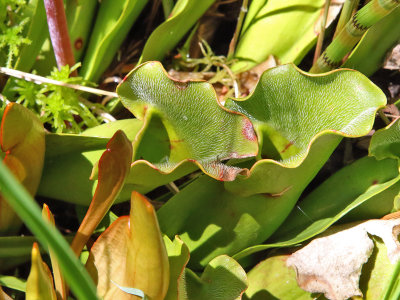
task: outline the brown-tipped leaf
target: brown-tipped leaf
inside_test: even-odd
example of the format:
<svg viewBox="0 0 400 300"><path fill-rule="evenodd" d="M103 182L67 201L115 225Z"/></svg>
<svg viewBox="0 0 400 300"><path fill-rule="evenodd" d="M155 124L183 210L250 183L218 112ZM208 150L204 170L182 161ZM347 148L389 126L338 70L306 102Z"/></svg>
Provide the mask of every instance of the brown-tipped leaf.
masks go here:
<svg viewBox="0 0 400 300"><path fill-rule="evenodd" d="M1 123L0 136L1 150L5 153L4 162L25 187L32 196L36 193L41 177L44 159L45 145L43 125L37 117L26 108L21 105L14 103L9 103L5 109ZM20 220L16 216L4 199L0 195L0 231L9 231L15 229L20 224Z"/></svg>
<svg viewBox="0 0 400 300"><path fill-rule="evenodd" d="M135 288L141 290L151 300L161 300L165 298L169 283L169 267L168 258L164 243L162 239L154 209L145 197L133 191L131 201L131 210L130 217L121 217L114 222L98 239L93 246L91 250L87 265L88 270L97 283L98 293L104 299L132 299L133 296L122 291L117 285L128 288Z"/></svg>
<svg viewBox="0 0 400 300"><path fill-rule="evenodd" d="M118 130L110 140L107 145L105 151L101 157L98 164L98 184L93 198L85 217L80 226L71 246L74 252L79 255L88 239L105 215L119 194L124 184L126 177L129 173L132 156L132 147L131 143L122 130Z"/></svg>

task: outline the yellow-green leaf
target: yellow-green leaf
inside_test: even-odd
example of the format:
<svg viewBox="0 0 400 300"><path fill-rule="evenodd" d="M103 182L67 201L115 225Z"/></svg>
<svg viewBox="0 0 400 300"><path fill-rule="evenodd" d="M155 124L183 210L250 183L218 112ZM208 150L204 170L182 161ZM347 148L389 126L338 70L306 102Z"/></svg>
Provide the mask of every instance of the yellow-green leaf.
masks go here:
<svg viewBox="0 0 400 300"><path fill-rule="evenodd" d="M26 289L26 300L42 300L44 299L49 300L55 300L57 299L53 284L53 279L50 271L46 264L42 260L39 249L37 243L34 243L32 249L32 261L31 270L29 276L27 280Z"/></svg>
<svg viewBox="0 0 400 300"><path fill-rule="evenodd" d="M5 153L4 162L25 187L32 196L36 193L40 180L43 166L45 149L44 132L43 126L39 119L30 111L21 105L14 103L9 103L5 109L1 123L0 136L1 150ZM21 223L4 199L0 195L0 232L11 231L15 230Z"/></svg>
<svg viewBox="0 0 400 300"><path fill-rule="evenodd" d="M105 299L132 299L133 296L122 291L117 285L127 288L133 288L141 290L151 300L161 300L165 298L169 283L169 267L168 258L164 243L162 239L154 209L145 197L133 191L131 201L131 210L130 217L120 217L100 236L91 249L87 265L88 270L97 283L98 294Z"/></svg>

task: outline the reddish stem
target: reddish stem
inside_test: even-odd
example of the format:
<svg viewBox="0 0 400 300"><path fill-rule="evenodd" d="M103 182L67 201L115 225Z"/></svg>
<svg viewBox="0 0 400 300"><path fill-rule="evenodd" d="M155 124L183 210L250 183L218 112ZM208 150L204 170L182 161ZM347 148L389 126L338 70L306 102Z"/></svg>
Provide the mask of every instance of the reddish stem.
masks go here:
<svg viewBox="0 0 400 300"><path fill-rule="evenodd" d="M68 65L71 67L76 63L74 58L70 40L68 30L65 12L64 7L63 0L44 0L44 2L47 18L49 31L52 44L54 51L55 56L59 70L63 66ZM74 71L71 75L76 76L78 72Z"/></svg>

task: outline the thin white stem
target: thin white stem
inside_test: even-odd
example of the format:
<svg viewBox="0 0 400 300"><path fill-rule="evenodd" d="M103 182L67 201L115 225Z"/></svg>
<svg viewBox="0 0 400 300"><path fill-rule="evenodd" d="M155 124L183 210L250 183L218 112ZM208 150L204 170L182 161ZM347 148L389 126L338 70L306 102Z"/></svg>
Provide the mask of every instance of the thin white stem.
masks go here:
<svg viewBox="0 0 400 300"><path fill-rule="evenodd" d="M117 98L118 97L117 93L103 90L74 84L67 83L47 78L37 75L16 70L3 67L0 67L0 72L7 75L18 78L38 84L51 84L70 88L94 94L99 95L109 96Z"/></svg>

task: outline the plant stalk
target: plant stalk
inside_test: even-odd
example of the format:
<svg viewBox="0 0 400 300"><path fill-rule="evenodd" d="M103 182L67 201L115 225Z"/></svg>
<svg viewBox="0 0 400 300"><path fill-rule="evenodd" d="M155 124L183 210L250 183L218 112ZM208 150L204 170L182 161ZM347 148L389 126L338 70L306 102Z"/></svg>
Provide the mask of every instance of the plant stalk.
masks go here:
<svg viewBox="0 0 400 300"><path fill-rule="evenodd" d="M400 6L400 0L372 0L355 14L329 46L326 49L313 65L310 71L312 73L320 73L329 71L337 68L342 64L342 60L352 49L361 38L364 33L373 25L384 17L396 8Z"/></svg>
<svg viewBox="0 0 400 300"><path fill-rule="evenodd" d="M62 0L44 0L44 2L47 18L49 31L52 44L54 51L55 56L59 70L63 66L68 65L71 67L75 65L75 61L71 44L67 25L66 16L64 8L64 4ZM77 76L77 72L76 70L71 73L72 76Z"/></svg>
<svg viewBox="0 0 400 300"><path fill-rule="evenodd" d="M326 23L328 15L329 9L331 2L331 0L325 0L324 12L323 17L321 22L321 26L319 36L318 34L318 39L314 55L313 64L315 64L317 60L321 53L324 37L325 33Z"/></svg>
<svg viewBox="0 0 400 300"><path fill-rule="evenodd" d="M346 0L343 6L338 23L335 30L334 37L334 39L345 26L350 19L355 9L358 6L359 0Z"/></svg>
<svg viewBox="0 0 400 300"><path fill-rule="evenodd" d="M248 0L243 0L241 8L239 13L237 25L232 39L230 43L227 58L228 60L232 58L233 57L236 46L241 30L244 20L246 14L248 9Z"/></svg>

